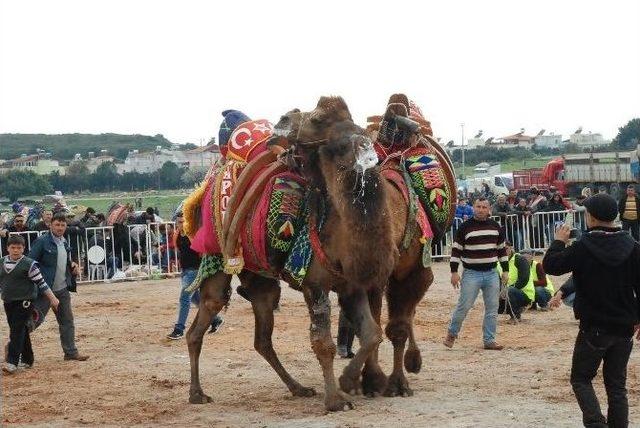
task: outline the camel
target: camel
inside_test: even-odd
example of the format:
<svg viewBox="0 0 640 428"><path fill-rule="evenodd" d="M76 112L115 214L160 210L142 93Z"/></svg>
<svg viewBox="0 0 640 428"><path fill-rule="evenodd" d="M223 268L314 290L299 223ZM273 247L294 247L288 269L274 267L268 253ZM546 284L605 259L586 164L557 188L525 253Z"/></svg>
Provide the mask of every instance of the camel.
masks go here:
<svg viewBox="0 0 640 428"><path fill-rule="evenodd" d="M407 372L418 373L421 369L422 362L420 352L415 340L413 325L416 307L433 281L432 268L424 267L422 261L423 244L419 241L419 235L412 236L409 246L404 249L402 243L407 225L408 208L400 189L390 181L377 177L375 182L381 185L386 208L382 215L387 220L393 244L388 251L394 252L395 263L390 277L382 285L387 298L389 320L385 332L392 343L394 348L393 370L387 381L378 364L377 346L366 360L362 375L362 383L358 384L361 364L357 354L339 379L341 388L344 392L355 393L361 392L372 397L381 393L386 396L409 396L413 395L403 370L403 362ZM300 130L301 122L312 121L311 130L315 126L316 116L323 117L321 112L302 113L298 110L294 110L282 117L276 128L280 130L279 134L287 140L283 145L287 146L316 141L318 146L324 142L305 128ZM309 172L311 185L319 188L336 187L341 179L334 180L312 167ZM377 287L370 291L368 295L372 312L377 324L381 326L382 291ZM351 322L356 325L358 320L351 316L347 302L341 298L340 303ZM312 156L306 161L313 164L318 161ZM398 99L397 95L390 99ZM345 236L350 235L345 230ZM408 347L405 353L407 341Z"/></svg>
<svg viewBox="0 0 640 428"><path fill-rule="evenodd" d="M342 392L362 392L369 395L412 395L403 370L403 361L408 371L420 371L421 360L412 329L416 306L433 280L431 269L422 267L421 256L422 245L416 235L401 258L400 249L406 226L407 206L400 191L382 177L378 168L374 168L377 159L365 131L353 123L346 103L339 97L322 97L313 111L305 113L295 110L284 116L276 127L279 136L286 136L295 148L299 168L311 187L312 217L316 222L323 213L323 206L329 207L323 228L319 233L323 257L314 257L303 284L288 283L303 292L311 320L310 336L311 344L321 366L325 383L325 408L331 411L353 408L350 398ZM280 292L278 281L245 270L239 275L243 297L251 302L256 321L254 347L270 363L294 396L312 396L316 391L301 385L289 375L280 362L272 346L273 314ZM220 272L205 281L201 288L201 301L197 316L187 334L191 366L190 403L204 403L212 401L201 389L198 366L203 337L212 316L221 310L229 301L231 276ZM333 370L333 361L336 351L330 331L330 304L328 295L331 290L338 292L340 304L356 329L361 345L356 355L345 369L339 381L342 391L338 389ZM389 322L385 332L394 345L394 368L388 380L378 365L377 348L382 339L380 324L382 295L386 291L389 308ZM409 349L404 351L408 339Z"/></svg>

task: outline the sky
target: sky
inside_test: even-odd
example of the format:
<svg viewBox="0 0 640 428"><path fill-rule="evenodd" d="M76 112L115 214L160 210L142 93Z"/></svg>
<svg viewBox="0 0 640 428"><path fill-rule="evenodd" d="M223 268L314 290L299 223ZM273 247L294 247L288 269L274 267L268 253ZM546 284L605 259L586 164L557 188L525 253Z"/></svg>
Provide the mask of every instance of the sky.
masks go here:
<svg viewBox="0 0 640 428"><path fill-rule="evenodd" d="M176 143L204 143L217 134L223 109L238 108L254 119L265 118L274 121L291 108L311 110L321 95L341 95L346 101L356 122L364 126L368 115L382 114L390 94L402 91L416 101L431 122L436 137L460 142L463 122L466 139L482 129L485 137L510 135L525 127L525 134L534 135L541 129L567 136L580 127L613 139L619 127L640 113L640 1L505 1L311 1L164 1L160 0L0 1L0 133L84 133L161 134Z"/></svg>

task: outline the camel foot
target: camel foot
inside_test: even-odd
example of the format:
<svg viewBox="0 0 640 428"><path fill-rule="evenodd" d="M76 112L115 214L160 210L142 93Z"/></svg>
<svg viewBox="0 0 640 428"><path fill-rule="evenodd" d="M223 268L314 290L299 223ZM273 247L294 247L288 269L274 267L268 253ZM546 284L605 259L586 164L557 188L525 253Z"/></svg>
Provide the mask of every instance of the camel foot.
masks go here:
<svg viewBox="0 0 640 428"><path fill-rule="evenodd" d="M316 395L316 392L314 388L304 387L300 385L297 385L291 389L291 392L294 397L312 397Z"/></svg>
<svg viewBox="0 0 640 428"><path fill-rule="evenodd" d="M387 378L385 374L379 369L375 370L367 370L363 371L362 376L362 390L364 395L368 397L377 397L383 394L386 389L387 385Z"/></svg>
<svg viewBox="0 0 640 428"><path fill-rule="evenodd" d="M362 393L362 391L359 376L355 377L348 375L343 373L339 379L340 389L345 392L351 395L358 395Z"/></svg>
<svg viewBox="0 0 640 428"><path fill-rule="evenodd" d="M409 387L407 379L404 375L398 376L392 374L388 380L387 387L384 393L384 396L391 397L399 396L406 397L413 396L413 391Z"/></svg>
<svg viewBox="0 0 640 428"><path fill-rule="evenodd" d="M191 393L188 401L192 404L205 404L213 402L213 399L209 396L200 391L201 392Z"/></svg>
<svg viewBox="0 0 640 428"><path fill-rule="evenodd" d="M346 411L354 409L355 407L346 394L338 391L335 396L327 397L325 400L325 406L326 410L331 412L342 411Z"/></svg>
<svg viewBox="0 0 640 428"><path fill-rule="evenodd" d="M407 371L411 373L419 373L421 369L422 361L421 354L419 349L410 349L405 352L404 359L404 366Z"/></svg>

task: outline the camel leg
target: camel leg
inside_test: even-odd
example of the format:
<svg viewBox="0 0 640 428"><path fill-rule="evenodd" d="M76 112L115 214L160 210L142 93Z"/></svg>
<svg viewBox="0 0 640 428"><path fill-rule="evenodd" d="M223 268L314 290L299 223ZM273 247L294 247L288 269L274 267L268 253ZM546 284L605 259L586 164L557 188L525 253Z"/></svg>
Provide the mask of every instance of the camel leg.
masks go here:
<svg viewBox="0 0 640 428"><path fill-rule="evenodd" d="M245 291L243 296L251 302L255 319L255 329L254 346L257 352L267 361L280 377L294 396L305 397L310 397L316 394L314 389L305 387L301 385L295 380L290 375L282 365L273 347L272 340L272 335L274 324L273 309L277 306L280 296L281 291L278 280L265 278L255 274L247 272L242 274L240 278Z"/></svg>
<svg viewBox="0 0 640 428"><path fill-rule="evenodd" d="M387 289L387 298L389 310L389 322L386 328L386 334L393 344L394 352L393 370L388 380L385 396L410 396L414 394L410 388L404 372L403 360L409 359L411 368L421 363L420 353L413 338L413 348L410 344L408 357L404 356L406 340L412 336L412 325L415 309L433 280L433 275L431 269L419 269L410 274L407 278L401 281L392 278Z"/></svg>
<svg viewBox="0 0 640 428"><path fill-rule="evenodd" d="M419 373L422 365L422 361L421 354L416 342L414 330L415 308L410 318L408 344L407 349L404 355L404 366L407 371L411 373Z"/></svg>
<svg viewBox="0 0 640 428"><path fill-rule="evenodd" d="M201 295L199 307L196 317L189 329L186 336L189 353L191 370L191 381L189 402L193 404L203 404L211 402L212 398L204 394L200 383L199 374L199 359L204 335L211 323L212 318L226 305L230 296L231 287L230 289L231 276L223 273L217 273L212 277L207 279L201 287L200 292Z"/></svg>
<svg viewBox="0 0 640 428"><path fill-rule="evenodd" d="M370 397L379 396L386 390L387 378L378 363L379 355L379 343L370 354L365 363L362 373L362 388L363 394ZM376 288L369 291L369 302L373 318L378 326L381 326L382 294L381 290Z"/></svg>
<svg viewBox="0 0 640 428"><path fill-rule="evenodd" d="M325 289L318 285L307 283L303 291L304 295L309 311L311 320L310 331L310 339L312 348L321 366L325 383L325 408L329 411L339 411L353 409L354 407L347 396L338 390L333 368L333 363L336 352L336 348L331 335L331 327L330 323L331 305L328 294L329 290Z"/></svg>
<svg viewBox="0 0 640 428"><path fill-rule="evenodd" d="M381 327L377 324L372 315L368 297L363 290L357 290L350 295L340 297L340 303L346 316L354 327L360 343L360 346L354 357L344 369L342 375L339 379L342 390L351 394L355 394L359 393L361 389L360 376L361 371L365 362L376 349L382 340L382 332ZM372 376L375 375L375 366L369 366L372 371ZM367 381L372 380L369 377Z"/></svg>

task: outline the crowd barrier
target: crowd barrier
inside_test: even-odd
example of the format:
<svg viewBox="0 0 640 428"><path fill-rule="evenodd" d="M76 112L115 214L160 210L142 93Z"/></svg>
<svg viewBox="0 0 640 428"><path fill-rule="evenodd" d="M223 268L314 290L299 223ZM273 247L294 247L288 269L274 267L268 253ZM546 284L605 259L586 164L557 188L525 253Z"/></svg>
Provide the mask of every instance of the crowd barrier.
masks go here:
<svg viewBox="0 0 640 428"><path fill-rule="evenodd" d="M174 245L173 234L176 225L172 222L158 223L93 227L79 229L69 228L65 237L71 248L71 259L79 265L77 283L118 280L157 278L181 274L177 252ZM10 232L9 235L22 235L26 242L25 254L29 253L33 244L45 231L28 231L24 232ZM6 255L6 238L0 238L0 257Z"/></svg>
<svg viewBox="0 0 640 428"><path fill-rule="evenodd" d="M147 279L181 274L177 251L174 245L173 234L175 227L174 222L157 222L148 224L121 225L85 228L78 232L67 233L65 236L71 247L72 258L79 266L78 283L131 279ZM574 218L574 227L580 232L586 230L584 212L567 211L541 212L528 215L513 214L491 217L503 227L506 239L512 243L516 251L529 250L540 252L546 250L553 239L555 227L566 220L567 214L572 213ZM455 234L463 219L455 219L453 226L441 240L432 244L432 259L449 259ZM26 232L12 232L8 235L19 234L25 238L27 247L25 253L29 252L34 241L44 232L30 231ZM0 238L0 257L5 255L6 238Z"/></svg>
<svg viewBox="0 0 640 428"><path fill-rule="evenodd" d="M530 214L513 214L490 217L502 226L507 240L512 243L516 251L529 250L536 252L544 252L553 240L555 229L558 224L566 221L568 213L573 215L573 227L577 229L579 234L586 230L585 211L569 211L541 212ZM456 218L451 229L445 235L442 240L432 245L432 259L442 259L450 257L451 249L455 234L459 226L464 220Z"/></svg>

